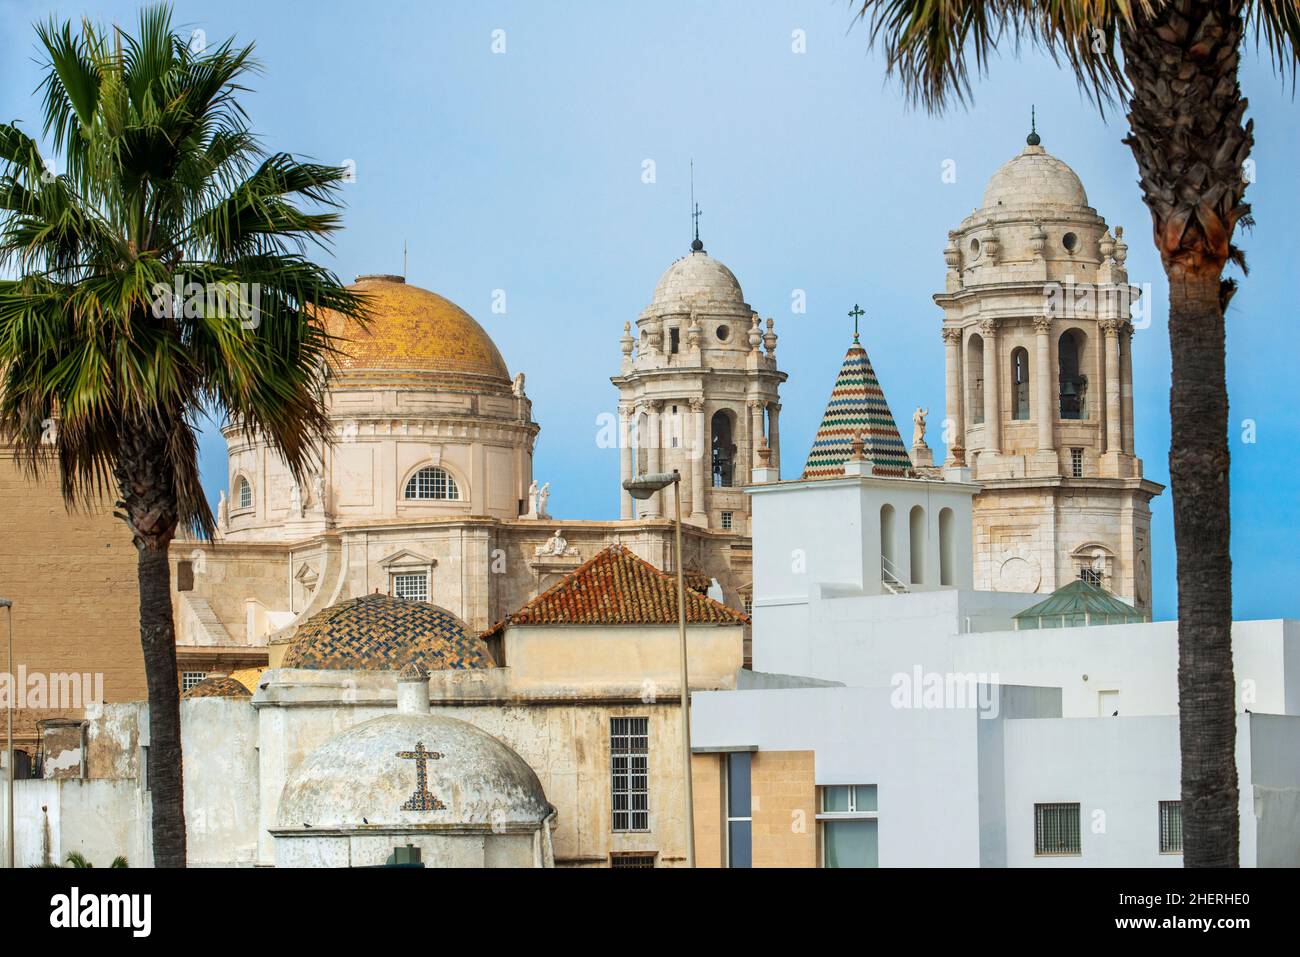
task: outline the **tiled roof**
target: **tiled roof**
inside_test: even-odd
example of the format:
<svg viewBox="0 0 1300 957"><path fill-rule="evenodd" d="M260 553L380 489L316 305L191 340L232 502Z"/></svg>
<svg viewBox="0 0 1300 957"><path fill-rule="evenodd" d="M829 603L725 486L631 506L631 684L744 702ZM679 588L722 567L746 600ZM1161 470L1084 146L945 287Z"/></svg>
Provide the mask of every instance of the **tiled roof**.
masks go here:
<svg viewBox="0 0 1300 957"><path fill-rule="evenodd" d="M854 436L863 435L865 456L873 463L874 475L902 477L910 475L912 464L878 380L867 355L856 335L846 355L809 455L802 478L815 479L842 476L844 463L851 456Z"/></svg>
<svg viewBox="0 0 1300 957"><path fill-rule="evenodd" d="M399 671L411 663L430 671L494 667L486 645L456 615L431 603L407 600L379 594L370 594L338 603L322 610L298 627L280 667L322 670Z"/></svg>
<svg viewBox="0 0 1300 957"><path fill-rule="evenodd" d="M250 690L232 676L210 676L204 679L186 691L183 697L188 699L193 698L220 697L227 698L247 698L251 696Z"/></svg>
<svg viewBox="0 0 1300 957"><path fill-rule="evenodd" d="M262 674L268 669L264 667L255 667L251 668L236 670L231 672L230 677L241 684L252 694L256 693Z"/></svg>
<svg viewBox="0 0 1300 957"><path fill-rule="evenodd" d="M1100 587L1084 580L1077 579L1053 592L1048 598L1013 616L1020 630L1085 625L1118 624L1142 622L1146 620L1144 615Z"/></svg>
<svg viewBox="0 0 1300 957"><path fill-rule="evenodd" d="M494 635L504 630L506 625L600 625L675 624L678 620L678 600L675 576L659 570L617 543L608 547L580 566L551 588L536 597L492 628L488 634ZM745 624L748 620L743 614L688 588L685 597L688 624Z"/></svg>

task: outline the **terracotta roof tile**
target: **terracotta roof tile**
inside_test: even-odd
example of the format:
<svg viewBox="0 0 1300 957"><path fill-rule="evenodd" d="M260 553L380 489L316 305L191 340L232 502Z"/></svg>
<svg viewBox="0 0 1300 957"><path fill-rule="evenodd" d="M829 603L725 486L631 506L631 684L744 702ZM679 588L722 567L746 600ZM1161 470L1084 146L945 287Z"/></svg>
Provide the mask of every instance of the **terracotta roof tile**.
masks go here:
<svg viewBox="0 0 1300 957"><path fill-rule="evenodd" d="M676 577L656 568L618 544L609 546L489 630L488 635L500 633L508 625L588 625L675 624L678 619ZM748 620L744 614L687 588L686 593L687 622L694 624L745 624Z"/></svg>

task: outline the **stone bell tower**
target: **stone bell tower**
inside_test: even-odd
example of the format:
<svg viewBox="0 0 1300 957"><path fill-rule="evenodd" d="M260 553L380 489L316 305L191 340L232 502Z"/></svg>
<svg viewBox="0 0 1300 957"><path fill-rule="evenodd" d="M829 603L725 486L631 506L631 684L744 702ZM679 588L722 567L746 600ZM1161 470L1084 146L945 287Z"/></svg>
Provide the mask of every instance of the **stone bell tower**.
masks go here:
<svg viewBox="0 0 1300 957"><path fill-rule="evenodd" d="M776 365L777 337L771 317L765 323L745 301L736 277L725 265L708 255L697 235L688 253L669 266L658 281L650 305L623 328L621 372L610 379L619 391L620 441L620 481L645 472L680 471L683 519L700 527L748 535L749 498L742 490L745 485L775 479L780 469L779 386L788 377ZM662 492L645 501L635 500L620 488L621 518L671 516L672 492Z"/></svg>
<svg viewBox="0 0 1300 957"><path fill-rule="evenodd" d="M1131 346L1135 330L1129 312L1140 291L1128 283L1122 228L1113 232L1089 204L1080 178L1064 163L1045 151L1035 131L1022 152L1002 166L989 181L981 205L948 235L946 290L933 298L944 311L942 334L946 352L947 470L984 486L974 501L975 588L988 590L1050 592L1078 577L1099 584L1144 612L1151 608L1150 501L1164 487L1143 478L1142 461L1135 456Z"/></svg>

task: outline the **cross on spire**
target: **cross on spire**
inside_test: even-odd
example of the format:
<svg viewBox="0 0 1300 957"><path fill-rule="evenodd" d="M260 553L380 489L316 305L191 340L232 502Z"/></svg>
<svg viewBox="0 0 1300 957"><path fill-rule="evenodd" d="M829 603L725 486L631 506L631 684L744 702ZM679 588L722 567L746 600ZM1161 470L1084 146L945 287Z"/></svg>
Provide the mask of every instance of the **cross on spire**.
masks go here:
<svg viewBox="0 0 1300 957"><path fill-rule="evenodd" d="M694 187L693 158L690 163L691 215L693 222L693 230L694 236L691 246L692 251L698 252L703 251L703 245L699 236L699 219L701 212L699 205L695 200Z"/></svg>
<svg viewBox="0 0 1300 957"><path fill-rule="evenodd" d="M859 342L859 330L858 326L859 318L865 314L856 302L853 309L847 314L854 319L854 342Z"/></svg>
<svg viewBox="0 0 1300 957"><path fill-rule="evenodd" d="M1035 106L1031 104L1031 131L1026 140L1027 144L1031 146L1039 146L1041 139L1036 130L1036 110Z"/></svg>
<svg viewBox="0 0 1300 957"><path fill-rule="evenodd" d="M445 804L427 790L427 761L444 758L444 754L426 749L421 741L418 740L414 750L397 752L397 757L416 761L417 784L416 789L408 800L401 806L400 810L428 811L445 809Z"/></svg>

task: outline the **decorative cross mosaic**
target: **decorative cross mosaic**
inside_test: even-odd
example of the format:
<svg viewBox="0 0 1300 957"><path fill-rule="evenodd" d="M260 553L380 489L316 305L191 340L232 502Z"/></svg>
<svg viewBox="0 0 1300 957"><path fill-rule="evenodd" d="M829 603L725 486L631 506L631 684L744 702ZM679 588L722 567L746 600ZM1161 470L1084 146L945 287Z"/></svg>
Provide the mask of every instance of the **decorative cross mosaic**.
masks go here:
<svg viewBox="0 0 1300 957"><path fill-rule="evenodd" d="M444 758L444 754L426 749L421 741L418 740L414 750L397 752L397 757L416 761L417 783L415 793L401 806L400 810L429 811L445 809L445 804L427 790L427 761Z"/></svg>

